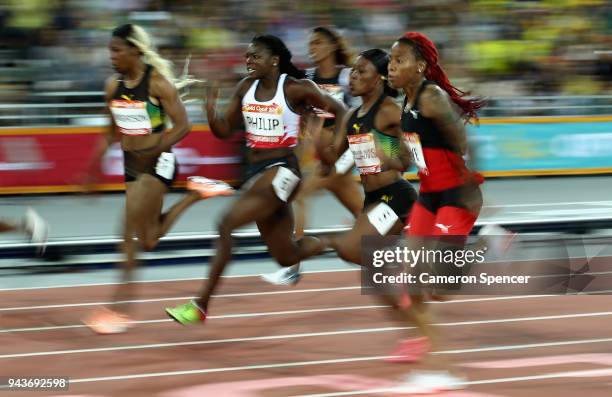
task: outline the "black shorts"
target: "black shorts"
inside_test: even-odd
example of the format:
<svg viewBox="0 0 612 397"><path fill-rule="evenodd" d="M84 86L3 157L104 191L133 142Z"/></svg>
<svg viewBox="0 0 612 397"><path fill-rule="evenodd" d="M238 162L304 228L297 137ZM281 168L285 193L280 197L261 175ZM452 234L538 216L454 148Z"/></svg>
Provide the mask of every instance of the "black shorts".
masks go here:
<svg viewBox="0 0 612 397"><path fill-rule="evenodd" d="M141 174L148 174L154 176L167 186L170 187L178 175L178 163L175 155L171 152L165 152L156 157L150 157L138 155L131 152L124 151L124 174L126 183L136 181ZM172 155L173 158L161 159L164 156Z"/></svg>
<svg viewBox="0 0 612 397"><path fill-rule="evenodd" d="M438 192L419 192L418 202L426 208L430 213L436 214L441 207L453 207L462 208L468 210L472 209L465 205L466 202L477 203L482 203L482 194L478 185L463 185Z"/></svg>
<svg viewBox="0 0 612 397"><path fill-rule="evenodd" d="M368 206L381 202L385 202L394 212L400 219L404 223L417 197L417 193L410 183L403 179L401 179L393 183L377 190L365 193L364 212Z"/></svg>
<svg viewBox="0 0 612 397"><path fill-rule="evenodd" d="M243 180L242 186L246 185L251 179L263 173L267 170L273 167L278 166L286 168L292 171L297 176L301 179L301 175L298 158L292 153L289 155L277 158L265 160L249 164L246 171L245 177Z"/></svg>

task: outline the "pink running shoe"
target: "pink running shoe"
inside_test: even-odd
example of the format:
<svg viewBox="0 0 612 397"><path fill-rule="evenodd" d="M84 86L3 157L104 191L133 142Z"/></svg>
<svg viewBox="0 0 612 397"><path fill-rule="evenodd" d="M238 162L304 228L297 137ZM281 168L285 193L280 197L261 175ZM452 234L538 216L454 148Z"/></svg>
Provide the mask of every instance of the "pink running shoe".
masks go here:
<svg viewBox="0 0 612 397"><path fill-rule="evenodd" d="M203 177L197 176L191 176L187 178L187 189L197 191L202 198L209 198L217 196L226 196L233 195L235 191L232 187L223 181L215 180Z"/></svg>
<svg viewBox="0 0 612 397"><path fill-rule="evenodd" d="M98 334L116 334L125 332L134 324L131 324L131 320L128 316L103 307L94 311L94 312L84 318L82 321L85 325Z"/></svg>
<svg viewBox="0 0 612 397"><path fill-rule="evenodd" d="M399 363L414 363L422 361L431 348L431 345L427 337L420 337L418 338L406 339L401 341L392 352L390 357L385 359L386 362Z"/></svg>

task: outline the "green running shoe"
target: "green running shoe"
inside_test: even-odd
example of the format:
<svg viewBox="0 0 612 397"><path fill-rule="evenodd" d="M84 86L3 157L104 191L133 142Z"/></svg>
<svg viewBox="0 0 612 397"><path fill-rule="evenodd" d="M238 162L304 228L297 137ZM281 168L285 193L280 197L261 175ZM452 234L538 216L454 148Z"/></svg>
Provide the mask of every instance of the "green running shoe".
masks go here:
<svg viewBox="0 0 612 397"><path fill-rule="evenodd" d="M166 312L170 318L179 323L183 325L190 325L204 322L206 319L206 314L193 300L189 302L172 308L165 308Z"/></svg>

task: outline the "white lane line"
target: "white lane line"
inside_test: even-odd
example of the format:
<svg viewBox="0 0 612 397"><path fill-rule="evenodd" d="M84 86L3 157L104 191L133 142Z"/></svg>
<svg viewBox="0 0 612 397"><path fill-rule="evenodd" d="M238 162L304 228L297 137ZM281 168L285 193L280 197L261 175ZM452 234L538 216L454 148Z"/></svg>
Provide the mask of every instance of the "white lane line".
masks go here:
<svg viewBox="0 0 612 397"><path fill-rule="evenodd" d="M250 342L270 340L288 339L329 336L357 334L362 333L373 333L399 330L402 328L390 327L386 328L372 328L334 331L310 333L289 334L240 338L233 338L210 340L169 343L150 344L144 345L122 346L99 348L82 349L40 352L24 353L0 355L0 358L20 358L27 357L48 356L69 354L92 353L113 351L136 350L183 346L234 343L241 342Z"/></svg>
<svg viewBox="0 0 612 397"><path fill-rule="evenodd" d="M269 336L237 338L169 343L119 346L98 348L53 351L9 354L0 355L0 359L7 358L19 358L26 357L89 353L123 350L135 350L148 349L195 345L218 344L233 342L250 342L263 340L288 339L323 336L332 336L350 334L375 333L414 329L414 327L387 327L383 328L370 328L310 333L290 334ZM598 312L532 317L527 317L472 321L439 323L434 323L435 326L448 327L480 325L529 321L541 321L574 318L609 316L612 312ZM351 307L349 308L340 308L318 309L297 312L329 311L362 310L370 307ZM261 316L295 314L286 312L271 312L250 314L228 315L233 317L238 316L249 316L256 315ZM454 350L452 354L463 352L474 352L479 349L469 349L465 350ZM497 348L489 347L482 351L504 350L504 347ZM168 322L172 320L153 320L151 321Z"/></svg>
<svg viewBox="0 0 612 397"><path fill-rule="evenodd" d="M129 300L114 302L110 301L98 302L76 303L47 305L14 307L0 308L0 312L48 309L95 306L110 305L118 303L144 303L161 302L177 300L187 300L195 298L194 296L184 296L182 297L175 297L159 298L145 299ZM214 298L224 298L247 297L273 295L296 294L301 293L324 292L328 292L352 290L357 290L361 288L360 286L350 286L348 287L318 288L309 289L289 290L244 293L222 294L211 296Z"/></svg>
<svg viewBox="0 0 612 397"><path fill-rule="evenodd" d="M520 382L539 380L574 377L578 378L585 377L608 377L612 376L612 369L606 368L604 369L586 370L559 372L550 373L539 375L517 377L499 378L486 379L473 381L469 381L458 384L464 387L478 385L503 383ZM394 387L351 391L301 395L296 395L291 397L335 397L374 394L400 392L398 386ZM400 393L406 395L408 393Z"/></svg>
<svg viewBox="0 0 612 397"><path fill-rule="evenodd" d="M504 300L544 298L549 298L562 295L527 295L523 296L495 297L487 298L464 299L449 301L434 301L429 303L436 304L471 303ZM9 329L0 329L0 334L5 333L30 332L63 330L64 329L86 328L84 324L74 324L76 325L52 326L15 328ZM213 316L207 317L210 319L237 318L242 317L255 317L269 315L272 313L290 313L289 312L275 312L253 313L237 314ZM172 320L166 319L158 319L156 320L148 320L128 321L127 324L151 324L158 323L169 322ZM600 312L598 313L582 313L569 316L579 316L583 314L587 316L600 315L607 315L608 312ZM359 308L382 308L388 306L380 305L373 305L369 306L359 306ZM290 314L301 314L309 311L299 310L293 310ZM346 308L340 307L336 307L331 310L338 309L339 311L346 310L355 310L350 307ZM547 319L544 317L530 317L522 319ZM308 309L311 311L326 311L329 309ZM360 287L346 287L351 289ZM507 320L501 320L503 323Z"/></svg>
<svg viewBox="0 0 612 397"><path fill-rule="evenodd" d="M520 204L515 204L489 205L483 207L485 208L511 208L534 207L543 207L564 206L587 205L597 205L612 206L612 201L584 201L582 202L568 202L546 203L542 203Z"/></svg>
<svg viewBox="0 0 612 397"><path fill-rule="evenodd" d="M351 306L324 308L308 309L282 311L266 312L242 313L230 314L214 316L208 316L207 319L214 320L241 318L261 317L270 316L278 316L300 314L331 312L377 309L388 307L383 305L367 305L365 306ZM0 333L22 332L41 331L45 331L74 328L86 328L86 325L80 324L78 325L56 326L27 328L1 329ZM165 319L131 321L126 321L125 324L149 324L169 322L173 322L173 320L167 318Z"/></svg>
<svg viewBox="0 0 612 397"><path fill-rule="evenodd" d="M107 381L129 380L134 379L166 377L171 376L243 371L262 369L284 368L319 365L349 363L378 360L393 358L393 356L370 356L366 357L361 357L308 361L266 364L232 367L200 369L179 371L148 373L127 375L85 378L70 380L71 384L85 383ZM477 353L485 351L510 350L528 349L534 348L599 343L608 343L612 342L612 338L600 339L580 340L533 344L523 345L518 345L498 346L487 348L456 350L452 350L433 352L433 354L454 354ZM475 384L496 383L489 380L469 382ZM515 379L521 379L526 378L535 379L535 377L521 377ZM578 374L583 371L575 371L570 373Z"/></svg>
<svg viewBox="0 0 612 397"><path fill-rule="evenodd" d="M104 283L69 284L61 285L44 286L34 287L1 288L0 287L0 292L28 290L39 290L63 288L85 287L118 285L121 282L106 282ZM195 277L191 278L162 279L150 280L139 280L132 282L141 284L152 283L174 282L189 281L202 281L208 279L204 277ZM361 270L358 268L349 268L347 269L333 269L325 270L307 271L301 272L305 274L334 273L339 272L355 272ZM222 276L222 278L240 278L259 277L262 273L255 273L257 274L235 275Z"/></svg>
<svg viewBox="0 0 612 397"><path fill-rule="evenodd" d="M27 310L50 309L110 305L118 303L146 303L161 302L177 300L183 300L194 299L193 295L183 297L175 297L144 299L129 300L114 302L109 301L99 302L75 303L47 305L43 305L12 307L0 308L0 312L20 311ZM555 295L526 295L506 296L479 298L454 299L446 301L433 301L428 303L437 305L440 304L448 304L482 302L504 300L552 298L561 296L588 295L611 293L612 290L603 290L568 294L563 295L559 294ZM290 294L316 292L329 292L349 290L358 290L362 288L361 286L350 286L346 287L336 287L312 289L290 290L239 293L227 294L213 295L213 298L225 298L244 297L274 295Z"/></svg>

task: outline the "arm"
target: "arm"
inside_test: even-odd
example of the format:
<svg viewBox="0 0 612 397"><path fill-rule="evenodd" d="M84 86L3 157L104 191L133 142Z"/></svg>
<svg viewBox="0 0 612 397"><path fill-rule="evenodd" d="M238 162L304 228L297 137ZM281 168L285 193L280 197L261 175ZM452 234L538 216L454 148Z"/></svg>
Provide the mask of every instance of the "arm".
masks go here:
<svg viewBox="0 0 612 397"><path fill-rule="evenodd" d="M323 163L329 165L333 165L336 160L341 156L348 147L347 132L347 123L355 109L351 109L346 113L340 123L336 123L336 126L340 128L339 133L335 133L334 142L331 146L321 146L320 142L316 142L317 146L317 151ZM337 127L335 131L339 131Z"/></svg>
<svg viewBox="0 0 612 397"><path fill-rule="evenodd" d="M187 114L184 105L180 99L177 89L165 78L157 73L152 76L151 83L151 95L159 99L162 107L170 119L172 123L171 129L165 132L160 143L157 148L160 153L169 151L172 147L186 136L191 129Z"/></svg>
<svg viewBox="0 0 612 397"><path fill-rule="evenodd" d="M110 76L105 83L105 100L106 104L105 111L111 122L96 144L92 157L83 174L78 176L76 182L81 185L81 189L87 193L92 193L95 189L95 185L100 177L101 171L100 166L102 158L110 146L117 140L115 127L110 110L110 102L114 93L117 88L117 76Z"/></svg>
<svg viewBox="0 0 612 397"><path fill-rule="evenodd" d="M286 92L290 100L292 105L298 105L293 108L304 108L315 107L334 114L337 120L343 120L347 110L346 106L341 102L337 100L325 93L313 82L309 80L296 80L292 79L290 84L286 85ZM341 131L341 123L335 123L335 136Z"/></svg>
<svg viewBox="0 0 612 397"><path fill-rule="evenodd" d="M444 135L453 150L462 156L467 152L467 138L463 120L453 107L453 105L447 93L439 87L432 85L428 85L424 91L420 99L419 108L423 116L432 119L436 126Z"/></svg>
<svg viewBox="0 0 612 397"><path fill-rule="evenodd" d="M233 94L227 107L223 115L219 115L216 110L216 104L219 94L219 87L211 87L207 88L207 96L205 106L209 126L214 135L218 138L223 139L231 137L234 129L239 127L242 122L242 99L248 89L254 80L245 77L238 85L237 89Z"/></svg>
<svg viewBox="0 0 612 397"><path fill-rule="evenodd" d="M90 173L96 173L99 169L100 162L109 147L117 140L115 127L110 110L110 102L114 93L117 88L117 77L113 75L106 80L105 85L105 102L106 104L105 111L111 121L109 126L98 141L92 159L88 168Z"/></svg>

